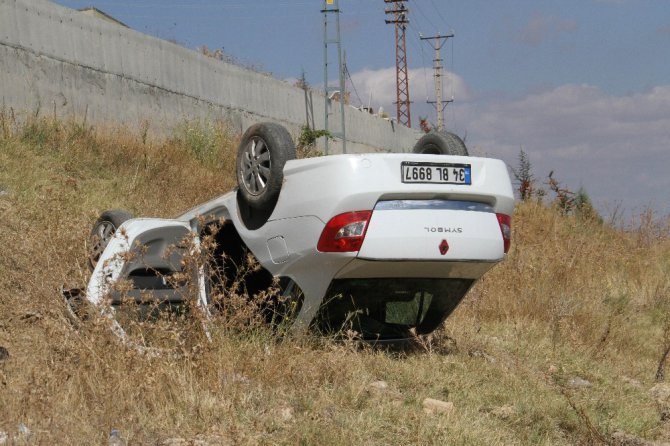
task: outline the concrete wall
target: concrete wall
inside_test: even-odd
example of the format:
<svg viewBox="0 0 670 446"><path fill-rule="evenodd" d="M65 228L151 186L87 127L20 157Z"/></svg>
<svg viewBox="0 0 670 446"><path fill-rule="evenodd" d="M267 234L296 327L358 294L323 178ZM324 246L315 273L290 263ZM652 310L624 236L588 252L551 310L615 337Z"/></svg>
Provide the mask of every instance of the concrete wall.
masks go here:
<svg viewBox="0 0 670 446"><path fill-rule="evenodd" d="M60 6L45 0L0 0L0 105L33 113L71 117L97 123L116 123L135 127L147 119L153 132L164 130L185 119L203 118L229 121L240 132L253 123L270 120L285 125L296 136L306 120L305 98L302 90L277 79L202 55L192 50ZM346 106L347 152L402 151L409 149L421 135L417 132ZM324 127L324 97L314 93L313 106L316 129ZM338 132L339 114L331 118L331 130ZM338 143L330 145L334 153L342 150Z"/></svg>

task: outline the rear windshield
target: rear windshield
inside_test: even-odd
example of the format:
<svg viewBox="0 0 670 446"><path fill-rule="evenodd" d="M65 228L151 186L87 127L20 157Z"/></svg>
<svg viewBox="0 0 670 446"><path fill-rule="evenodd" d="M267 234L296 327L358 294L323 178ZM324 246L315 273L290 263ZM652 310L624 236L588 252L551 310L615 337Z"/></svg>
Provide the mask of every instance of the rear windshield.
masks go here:
<svg viewBox="0 0 670 446"><path fill-rule="evenodd" d="M365 339L399 339L432 332L455 309L472 285L473 280L463 279L415 279L382 278L384 279L342 279L333 281L315 321L318 330L328 334L356 335Z"/></svg>

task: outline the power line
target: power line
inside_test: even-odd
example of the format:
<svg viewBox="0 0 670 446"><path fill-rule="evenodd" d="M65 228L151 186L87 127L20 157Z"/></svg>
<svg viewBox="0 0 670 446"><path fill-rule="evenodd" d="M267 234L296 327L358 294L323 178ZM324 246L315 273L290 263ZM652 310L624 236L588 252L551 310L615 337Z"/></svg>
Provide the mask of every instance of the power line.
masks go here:
<svg viewBox="0 0 670 446"><path fill-rule="evenodd" d="M415 2L412 4L414 4L417 10L426 20L431 27L436 30L440 28L436 27L429 17L423 11L419 5L419 2Z"/></svg>
<svg viewBox="0 0 670 446"><path fill-rule="evenodd" d="M426 58L423 45L420 39L421 33L414 27L412 23L408 23L408 25L415 34L409 34L417 40L411 39L408 40L415 50L417 50L421 55L422 61L422 65L421 65L424 76L424 91L426 95L426 100L428 100L428 93L427 89L428 83L426 72Z"/></svg>
<svg viewBox="0 0 670 446"><path fill-rule="evenodd" d="M421 47L422 66L422 70L424 75L424 86L426 97L427 102L428 100L428 82L426 64L426 58L424 50L422 44Z"/></svg>
<svg viewBox="0 0 670 446"><path fill-rule="evenodd" d="M350 73L348 69L348 65L346 64L346 60L345 58L344 67L345 75L348 77L351 83L352 87L353 90L359 103L362 105L363 103L358 93L355 85Z"/></svg>
<svg viewBox="0 0 670 446"><path fill-rule="evenodd" d="M448 29L453 29L442 15L439 9L433 0L430 0L431 3L433 7L437 13L439 17L442 21L446 25Z"/></svg>

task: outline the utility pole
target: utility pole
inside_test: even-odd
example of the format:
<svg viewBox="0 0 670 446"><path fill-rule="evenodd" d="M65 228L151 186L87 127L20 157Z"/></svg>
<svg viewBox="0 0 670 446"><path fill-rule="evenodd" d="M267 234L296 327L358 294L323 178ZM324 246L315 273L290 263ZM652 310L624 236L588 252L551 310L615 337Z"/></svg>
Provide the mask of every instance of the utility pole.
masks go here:
<svg viewBox="0 0 670 446"><path fill-rule="evenodd" d="M385 14L389 15L393 14L393 19L386 19L385 24L395 24L396 58L397 115L398 122L411 128L410 100L409 91L409 83L407 69L406 44L405 30L408 23L407 15L409 11L405 5L406 0L383 0L387 4L392 4L392 9L385 9Z"/></svg>
<svg viewBox="0 0 670 446"><path fill-rule="evenodd" d="M441 132L444 128L444 118L443 114L444 110L449 103L453 102L453 98L444 102L442 92L442 68L443 70L441 54L440 52L442 47L448 38L454 37L453 33L443 36L438 33L436 36L428 37L424 37L420 35L420 39L429 41L429 42L435 51L434 70L436 97L436 101L426 101L435 106L437 113L437 130Z"/></svg>
<svg viewBox="0 0 670 446"><path fill-rule="evenodd" d="M345 84L342 54L340 28L340 17L339 0L325 0L323 9L321 11L324 15L324 81L325 107L324 126L325 130L330 132L330 135L341 139L342 143L342 152L346 154L345 119L344 113L345 91ZM340 116L340 131L336 132L330 131L329 120L330 110L332 103L330 94L339 91ZM329 86L329 45L335 45L337 53L337 62L339 82L339 86ZM333 14L335 17L335 36L329 29L329 23ZM330 139L326 135L325 142L325 153L328 154L329 150L328 144Z"/></svg>

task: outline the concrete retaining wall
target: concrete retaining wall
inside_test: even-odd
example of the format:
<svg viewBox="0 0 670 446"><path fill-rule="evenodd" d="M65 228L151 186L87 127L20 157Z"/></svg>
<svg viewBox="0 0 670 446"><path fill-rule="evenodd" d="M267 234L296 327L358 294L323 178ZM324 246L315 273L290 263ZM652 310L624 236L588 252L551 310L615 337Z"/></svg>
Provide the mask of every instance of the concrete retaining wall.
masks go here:
<svg viewBox="0 0 670 446"><path fill-rule="evenodd" d="M97 123L112 123L138 127L143 120L148 120L152 131L168 131L176 123L188 119L202 118L228 121L240 132L253 123L270 120L285 125L296 136L305 122L305 99L303 90L271 77L205 56L185 48L55 4L45 0L0 0L0 96L3 106L34 113L71 117ZM408 151L420 136L418 132L346 106L347 152ZM313 107L316 128L324 128L324 96L314 94ZM338 131L339 119L332 117L331 130ZM334 154L341 150L340 144L330 144Z"/></svg>

